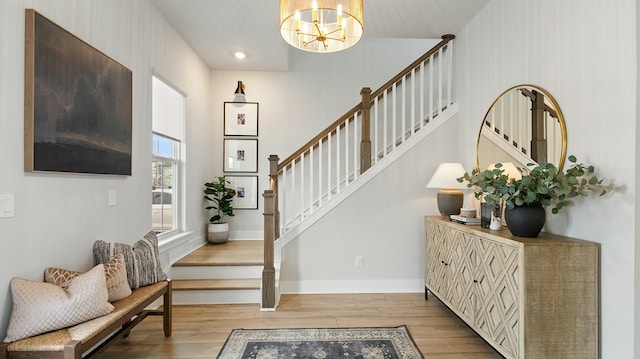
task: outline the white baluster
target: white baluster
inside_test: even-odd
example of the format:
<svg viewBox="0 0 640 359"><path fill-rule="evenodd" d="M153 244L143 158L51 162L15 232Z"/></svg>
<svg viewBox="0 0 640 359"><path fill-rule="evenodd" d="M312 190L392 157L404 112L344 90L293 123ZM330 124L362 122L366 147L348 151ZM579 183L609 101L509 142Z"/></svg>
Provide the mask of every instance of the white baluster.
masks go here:
<svg viewBox="0 0 640 359"><path fill-rule="evenodd" d="M297 197L295 196L297 195L296 188L296 165L295 160L291 162L291 200L290 198L291 204L291 223L295 222L296 217L298 214L295 209L295 204L294 202Z"/></svg>
<svg viewBox="0 0 640 359"><path fill-rule="evenodd" d="M512 92L509 92L509 133L506 133L507 129L505 127L503 134L506 134L510 140L510 146L513 146L518 129L517 130L518 125L515 120L515 114L517 103L517 99Z"/></svg>
<svg viewBox="0 0 640 359"><path fill-rule="evenodd" d="M309 214L310 216L313 212L314 202L314 195L313 197L314 191L314 153L313 146L311 146L309 150L309 205Z"/></svg>
<svg viewBox="0 0 640 359"><path fill-rule="evenodd" d="M421 130L424 125L424 118L425 120L424 111L424 95L425 97L424 90L424 84L425 68L424 63L426 62L422 61L420 65L420 95L419 99L420 107L420 128Z"/></svg>
<svg viewBox="0 0 640 359"><path fill-rule="evenodd" d="M358 133L359 133L358 129L360 128L358 124L358 113L357 111L354 115L354 122L353 120L354 126L354 157L354 180L358 178L359 168L360 168L359 153L360 141L358 137Z"/></svg>
<svg viewBox="0 0 640 359"><path fill-rule="evenodd" d="M318 171L318 208L322 207L323 203L323 177L324 179L323 172L323 142L321 138L318 143L319 160Z"/></svg>
<svg viewBox="0 0 640 359"><path fill-rule="evenodd" d="M439 71L438 78L438 115L441 114L443 105L442 101L444 96L443 91L443 69L444 65L443 56L443 50L441 47L438 52L439 54L438 58L439 60L438 73Z"/></svg>
<svg viewBox="0 0 640 359"><path fill-rule="evenodd" d="M429 57L429 91L429 111L428 115L430 120L433 120L434 108L434 97L435 93L434 88L434 57L433 55Z"/></svg>
<svg viewBox="0 0 640 359"><path fill-rule="evenodd" d="M344 157L345 169L345 187L350 184L349 183L349 119L346 119L344 125L345 130L344 139L344 145L345 149L344 153L345 159Z"/></svg>
<svg viewBox="0 0 640 359"><path fill-rule="evenodd" d="M395 150L396 146L397 132L397 95L396 97L397 90L396 92L397 83L394 83L391 90L392 92L392 140L392 151Z"/></svg>
<svg viewBox="0 0 640 359"><path fill-rule="evenodd" d="M340 165L341 165L340 161L341 157L340 144L340 126L338 125L336 129L336 195L341 192L340 191Z"/></svg>
<svg viewBox="0 0 640 359"><path fill-rule="evenodd" d="M449 40L451 41L446 45L446 50L448 54L447 58L448 60L448 86L447 103L447 107L453 103L453 97L452 93L453 87L453 40Z"/></svg>
<svg viewBox="0 0 640 359"><path fill-rule="evenodd" d="M406 89L407 75L403 76L401 86L402 86L401 105L401 118L402 122L401 129L402 133L401 134L402 143L404 143L406 139Z"/></svg>
<svg viewBox="0 0 640 359"><path fill-rule="evenodd" d="M415 123L416 119L415 114L415 91L416 93L415 85L416 81L415 80L416 72L414 67L411 72L411 100L410 127L410 132L412 137L415 132Z"/></svg>
<svg viewBox="0 0 640 359"><path fill-rule="evenodd" d="M300 156L300 193L300 212L301 210L300 218L301 222L305 217L305 206L304 202L305 184L305 177L304 172L305 168L304 159L304 151Z"/></svg>
<svg viewBox="0 0 640 359"><path fill-rule="evenodd" d="M374 111L374 139L373 144L374 148L373 155L373 164L375 165L377 162L379 158L378 159L379 149L379 127L378 118L379 120L378 114L379 110L378 103L378 98L377 95L374 99L373 107Z"/></svg>
<svg viewBox="0 0 640 359"><path fill-rule="evenodd" d="M282 169L282 174L278 177L280 177L278 187L279 204L280 216L281 220L279 226L280 224L281 233L283 234L288 230L286 225L287 221L287 210L288 206L286 205L287 195L287 170L286 166Z"/></svg>
<svg viewBox="0 0 640 359"><path fill-rule="evenodd" d="M327 141L327 158L328 166L327 164L328 194L328 199L329 201L332 197L332 143L332 139L331 130L328 134Z"/></svg>
<svg viewBox="0 0 640 359"><path fill-rule="evenodd" d="M388 100L388 91L385 90L383 100L383 145L384 143L383 152L385 158L387 154L388 144L388 116L387 114L388 108L387 104Z"/></svg>

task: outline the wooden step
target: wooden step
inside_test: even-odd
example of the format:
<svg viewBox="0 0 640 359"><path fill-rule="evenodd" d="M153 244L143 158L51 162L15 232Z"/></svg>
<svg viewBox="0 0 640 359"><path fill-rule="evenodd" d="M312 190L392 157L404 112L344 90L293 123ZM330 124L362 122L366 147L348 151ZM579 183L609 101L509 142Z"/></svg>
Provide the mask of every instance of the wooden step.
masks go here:
<svg viewBox="0 0 640 359"><path fill-rule="evenodd" d="M235 290L256 289L260 289L261 285L261 279L246 278L247 279L177 279L172 281L172 287L174 291L205 290Z"/></svg>
<svg viewBox="0 0 640 359"><path fill-rule="evenodd" d="M182 266L250 266L256 265L260 266L264 264L263 251L263 241L257 240L237 240L233 241L229 241L223 244L208 244L198 249L177 261L172 265L177 267Z"/></svg>
<svg viewBox="0 0 640 359"><path fill-rule="evenodd" d="M195 250L173 264L171 272L174 293L173 298L174 304L180 305L205 304L259 303L261 299L261 274L264 264L263 258L264 242L260 240L232 240L222 244L207 244Z"/></svg>

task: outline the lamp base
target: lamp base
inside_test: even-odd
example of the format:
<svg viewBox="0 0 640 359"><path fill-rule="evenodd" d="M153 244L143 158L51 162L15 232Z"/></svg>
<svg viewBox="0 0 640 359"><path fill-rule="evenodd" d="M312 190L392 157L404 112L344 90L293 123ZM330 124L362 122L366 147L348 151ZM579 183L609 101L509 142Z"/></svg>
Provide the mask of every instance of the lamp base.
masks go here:
<svg viewBox="0 0 640 359"><path fill-rule="evenodd" d="M442 216L447 218L451 215L456 215L460 214L460 210L463 206L464 198L462 191L455 189L443 189L437 192L437 202L438 208Z"/></svg>

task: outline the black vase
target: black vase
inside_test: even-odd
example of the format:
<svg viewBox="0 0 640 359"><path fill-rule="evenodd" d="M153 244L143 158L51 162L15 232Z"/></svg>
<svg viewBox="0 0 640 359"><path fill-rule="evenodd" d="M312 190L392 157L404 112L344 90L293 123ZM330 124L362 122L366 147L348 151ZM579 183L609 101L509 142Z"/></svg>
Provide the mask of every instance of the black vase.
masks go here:
<svg viewBox="0 0 640 359"><path fill-rule="evenodd" d="M505 220L509 229L514 236L527 237L537 237L545 224L546 216L546 212L541 204L530 204L532 205L518 206L512 209L506 209L505 214Z"/></svg>

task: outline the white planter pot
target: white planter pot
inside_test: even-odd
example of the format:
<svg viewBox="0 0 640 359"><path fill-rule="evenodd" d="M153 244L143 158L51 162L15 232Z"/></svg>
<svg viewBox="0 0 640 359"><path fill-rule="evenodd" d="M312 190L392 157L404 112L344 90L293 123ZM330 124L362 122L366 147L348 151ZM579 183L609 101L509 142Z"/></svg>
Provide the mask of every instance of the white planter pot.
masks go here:
<svg viewBox="0 0 640 359"><path fill-rule="evenodd" d="M222 223L218 224L210 223L208 225L207 242L214 244L219 244L224 243L228 240L229 234L229 228L228 223Z"/></svg>

